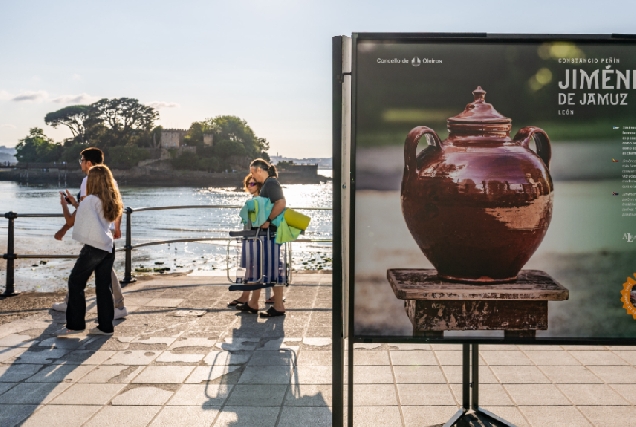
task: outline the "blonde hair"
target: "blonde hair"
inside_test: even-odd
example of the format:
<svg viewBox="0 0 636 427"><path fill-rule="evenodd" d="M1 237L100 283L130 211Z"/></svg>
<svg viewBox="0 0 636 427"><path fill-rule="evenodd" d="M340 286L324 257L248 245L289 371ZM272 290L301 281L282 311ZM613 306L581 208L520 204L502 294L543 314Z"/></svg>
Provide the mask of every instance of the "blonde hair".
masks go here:
<svg viewBox="0 0 636 427"><path fill-rule="evenodd" d="M89 169L86 190L86 195L95 195L101 200L103 210L104 218L110 222L115 221L123 213L123 203L119 192L116 186L111 172L109 168L103 164L94 166Z"/></svg>

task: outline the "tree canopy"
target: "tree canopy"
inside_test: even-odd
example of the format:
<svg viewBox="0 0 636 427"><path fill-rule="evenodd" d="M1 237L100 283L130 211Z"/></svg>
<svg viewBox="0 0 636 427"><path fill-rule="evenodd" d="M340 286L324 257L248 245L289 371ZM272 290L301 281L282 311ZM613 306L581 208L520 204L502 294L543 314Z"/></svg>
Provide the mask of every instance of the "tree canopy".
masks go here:
<svg viewBox="0 0 636 427"><path fill-rule="evenodd" d="M251 158L257 157L260 153L269 149L269 145L264 138L258 138L246 121L235 116L227 115L224 115L203 121L207 129L212 132L215 146L219 147L220 151L227 155L242 154L246 155Z"/></svg>
<svg viewBox="0 0 636 427"><path fill-rule="evenodd" d="M61 144L52 142L54 141L45 135L43 129L35 127L30 129L29 134L18 143L16 147L16 157L19 162L52 162L58 160L62 150Z"/></svg>
<svg viewBox="0 0 636 427"><path fill-rule="evenodd" d="M46 114L45 123L53 127L65 126L72 132L72 138L66 139L63 143L57 143L45 136L42 129L36 128L31 129L29 135L18 143L18 160L22 162L33 162L70 161L77 158L79 152L88 146L100 147L108 157L107 163L117 167L129 168L135 166L138 161L150 158L152 150L158 150L162 127L154 125L160 116L154 108L142 104L135 98L120 98L110 99L104 98L90 105L73 105ZM259 138L245 120L233 115L223 115L212 118L193 122L186 133L184 140L189 147L196 147L196 152L172 152L172 165L178 169L193 169L215 171L235 167L243 167L249 160L259 157L268 158L269 143L263 138ZM208 134L212 135L213 145L205 145L203 137Z"/></svg>
<svg viewBox="0 0 636 427"><path fill-rule="evenodd" d="M73 136L68 145L77 144L98 146L103 149L114 146L152 146L152 132L155 122L158 118L158 112L153 108L142 104L135 98L120 98L110 99L104 98L92 104L69 106L53 112L48 113L45 117L45 123L56 128L61 125L66 126L71 132Z"/></svg>
<svg viewBox="0 0 636 427"><path fill-rule="evenodd" d="M68 127L72 134L74 139L81 143L86 143L86 127L85 122L90 118L90 106L82 105L76 105L72 106L68 106L57 111L48 113L45 117L45 123L55 128L61 125Z"/></svg>
<svg viewBox="0 0 636 427"><path fill-rule="evenodd" d="M131 98L121 98L111 99L103 98L89 106L91 122L98 123L104 125L111 130L121 135L126 133L144 131L148 132L152 130L154 123L158 118L158 113L154 108L141 104L137 99Z"/></svg>

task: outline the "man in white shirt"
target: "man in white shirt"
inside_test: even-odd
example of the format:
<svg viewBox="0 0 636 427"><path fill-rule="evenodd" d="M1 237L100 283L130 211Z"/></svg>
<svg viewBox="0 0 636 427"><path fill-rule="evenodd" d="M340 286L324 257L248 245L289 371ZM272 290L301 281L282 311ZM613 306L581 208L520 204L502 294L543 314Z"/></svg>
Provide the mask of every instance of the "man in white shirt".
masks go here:
<svg viewBox="0 0 636 427"><path fill-rule="evenodd" d="M83 200L86 196L86 183L89 171L92 166L103 163L104 157L103 152L98 148L94 147L90 147L80 152L80 166L85 175L80 187L79 201ZM111 272L112 289L115 308L114 319L118 319L126 317L128 313L124 303L124 299L118 278L114 269ZM112 234L114 239L121 239L121 216L110 226L113 230ZM51 306L53 310L58 311L65 312L67 308L68 298L68 291L64 301L55 303ZM69 228L65 225L53 236L58 240L62 240Z"/></svg>

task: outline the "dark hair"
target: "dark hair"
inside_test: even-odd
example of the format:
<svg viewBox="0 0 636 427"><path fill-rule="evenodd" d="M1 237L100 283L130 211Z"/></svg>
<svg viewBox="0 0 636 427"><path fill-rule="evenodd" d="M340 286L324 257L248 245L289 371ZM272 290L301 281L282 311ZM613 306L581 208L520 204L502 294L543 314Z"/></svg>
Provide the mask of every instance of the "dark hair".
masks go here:
<svg viewBox="0 0 636 427"><path fill-rule="evenodd" d="M278 177L278 173L276 167L265 160L261 158L257 158L250 163L250 167L259 168L268 172L268 177Z"/></svg>
<svg viewBox="0 0 636 427"><path fill-rule="evenodd" d="M94 165L98 165L104 163L104 156L103 151L96 147L90 147L81 151L80 155L83 156L86 161L90 161Z"/></svg>
<svg viewBox="0 0 636 427"><path fill-rule="evenodd" d="M254 178L250 172L243 180L244 190L249 193L248 186L249 180ZM257 189L257 193L259 194L263 184L255 180Z"/></svg>

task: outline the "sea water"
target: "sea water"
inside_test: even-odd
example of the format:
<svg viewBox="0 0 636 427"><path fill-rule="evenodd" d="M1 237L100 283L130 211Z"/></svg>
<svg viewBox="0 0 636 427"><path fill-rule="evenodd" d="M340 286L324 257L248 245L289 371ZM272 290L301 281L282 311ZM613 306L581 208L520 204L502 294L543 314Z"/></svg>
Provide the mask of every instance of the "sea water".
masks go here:
<svg viewBox="0 0 636 427"><path fill-rule="evenodd" d="M237 208L183 209L133 212L131 219L131 239L133 245L166 240L197 238L228 238L228 231L243 229ZM225 275L228 263L227 240L216 241L162 244L143 247L133 250L133 274L151 273L163 269L167 272L182 272L198 275ZM158 188L122 186L120 189L125 206L133 208L169 206L206 205L241 206L250 196L236 188L200 187L180 187ZM77 254L82 246L71 240L72 231L68 232L61 243L53 239L53 235L63 224L63 218L26 218L18 216L15 222L15 252L19 254ZM318 184L291 184L282 186L289 208L328 208L324 210L300 210L311 217L311 224L301 239L332 240L332 186L329 182ZM64 189L56 186L34 185L30 186L13 182L0 182L0 215L12 211L19 214L36 213L61 213L59 191ZM64 287L74 260L43 259L21 260L16 270L16 290L49 290ZM297 271L306 270L331 270L331 242L297 242L292 245L293 268ZM8 221L0 217L0 253L6 252ZM124 252L117 252L115 269L123 277ZM122 223L122 237L115 245L120 248L124 246L126 235L126 214ZM0 259L0 289L4 283L6 275L6 262ZM236 248L232 245L228 262L233 268L236 264ZM70 193L76 193L78 188L69 188Z"/></svg>

